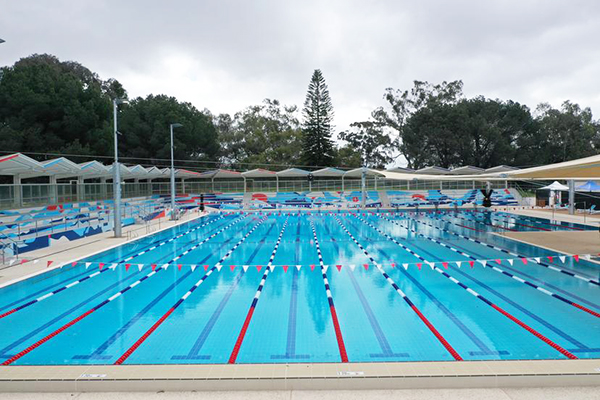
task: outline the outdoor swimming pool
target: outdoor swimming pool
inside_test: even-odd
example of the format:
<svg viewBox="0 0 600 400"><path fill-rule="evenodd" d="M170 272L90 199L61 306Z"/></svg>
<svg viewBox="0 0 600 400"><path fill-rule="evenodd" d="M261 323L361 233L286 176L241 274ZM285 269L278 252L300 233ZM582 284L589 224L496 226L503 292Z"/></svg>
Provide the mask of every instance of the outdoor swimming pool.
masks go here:
<svg viewBox="0 0 600 400"><path fill-rule="evenodd" d="M7 365L253 363L332 362L600 358L600 268L592 263L567 257L492 234L510 230L581 230L589 227L503 213L461 212L419 213L405 212L379 213L213 214L0 289L0 361Z"/></svg>

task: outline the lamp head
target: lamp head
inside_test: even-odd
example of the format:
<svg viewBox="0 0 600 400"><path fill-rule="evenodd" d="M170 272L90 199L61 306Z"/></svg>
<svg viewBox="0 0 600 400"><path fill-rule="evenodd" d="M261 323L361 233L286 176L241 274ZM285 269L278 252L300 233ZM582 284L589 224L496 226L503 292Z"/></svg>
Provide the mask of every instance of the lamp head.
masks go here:
<svg viewBox="0 0 600 400"><path fill-rule="evenodd" d="M173 128L183 127L183 125L179 123L173 123L169 125Z"/></svg>
<svg viewBox="0 0 600 400"><path fill-rule="evenodd" d="M0 38L0 44L5 42L6 41Z"/></svg>

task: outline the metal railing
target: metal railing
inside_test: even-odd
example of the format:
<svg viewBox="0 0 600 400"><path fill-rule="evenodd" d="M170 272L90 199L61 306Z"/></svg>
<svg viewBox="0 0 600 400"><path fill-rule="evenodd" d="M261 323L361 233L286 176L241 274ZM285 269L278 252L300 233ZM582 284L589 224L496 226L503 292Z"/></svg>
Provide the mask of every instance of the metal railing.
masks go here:
<svg viewBox="0 0 600 400"><path fill-rule="evenodd" d="M0 185L0 210L23 208L56 204L89 202L113 199L113 183L87 183L29 184L25 183L20 185ZM270 192L345 191L361 191L361 179L325 179L317 178L309 183L306 178L280 180L270 179L225 180L180 181L176 183L176 193L215 193ZM384 179L369 177L366 181L366 190L458 190L481 189L485 188L486 183L477 181L444 181L442 177L440 181L404 181ZM155 195L170 195L170 182L125 182L121 185L123 199L142 197L149 197ZM490 183L494 189L510 187L515 187L516 183L509 181L495 181Z"/></svg>

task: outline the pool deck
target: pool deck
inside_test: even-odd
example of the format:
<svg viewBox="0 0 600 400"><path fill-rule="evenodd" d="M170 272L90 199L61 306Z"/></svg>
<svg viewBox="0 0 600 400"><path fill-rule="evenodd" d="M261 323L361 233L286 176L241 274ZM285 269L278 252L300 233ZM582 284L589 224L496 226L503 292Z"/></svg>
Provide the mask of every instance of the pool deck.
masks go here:
<svg viewBox="0 0 600 400"><path fill-rule="evenodd" d="M600 360L538 360L534 361L477 361L376 363L266 364L212 365L137 365L103 366L18 366L0 367L0 392L68 392L147 391L240 390L353 390L441 388L557 387L574 386L600 386Z"/></svg>
<svg viewBox="0 0 600 400"><path fill-rule="evenodd" d="M477 361L369 363L262 364L212 365L160 365L0 366L0 392L132 392L185 391L214 391L269 390L271 394L283 392L285 398L291 398L294 390L377 390L439 388L501 388L570 387L580 391L587 387L600 387L600 359L565 360ZM39 260L35 265L32 261L0 271L0 288L10 282L47 271L47 261L53 261L52 268L136 239L127 235L128 228L121 239L112 238L110 232L79 240L75 243L61 243L50 248L27 254L28 260ZM599 254L600 236L598 232L561 231L557 232L521 232L502 235L532 244L571 254ZM197 214L192 214L177 222L166 221L161 223L160 230L201 217ZM545 210L507 210L522 215L549 217ZM568 215L556 215L555 219L582 223L583 219L581 215ZM502 390L497 397L487 392L481 394L484 398L510 398ZM139 231L139 237L155 233L159 229L156 225L151 232ZM476 394L464 398L483 398ZM440 398L433 394L422 398Z"/></svg>
<svg viewBox="0 0 600 400"><path fill-rule="evenodd" d="M585 231L565 230L563 231L553 231L499 232L494 234L504 237L506 237L553 251L570 255L577 254L589 254L597 257L600 253L600 232L597 230ZM598 228L600 221L597 215L586 215L580 214L570 215L565 211L552 213L552 210L542 209L528 209L508 208L507 212L525 216L537 217L560 221L582 224ZM505 211L504 208L497 208L501 211ZM592 259L591 262L598 262Z"/></svg>

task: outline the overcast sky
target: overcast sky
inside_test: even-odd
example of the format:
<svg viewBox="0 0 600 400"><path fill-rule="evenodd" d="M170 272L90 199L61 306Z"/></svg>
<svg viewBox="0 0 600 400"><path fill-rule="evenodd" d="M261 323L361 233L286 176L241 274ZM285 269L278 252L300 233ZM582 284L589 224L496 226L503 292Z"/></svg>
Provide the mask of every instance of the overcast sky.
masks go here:
<svg viewBox="0 0 600 400"><path fill-rule="evenodd" d="M214 113L233 113L267 98L278 99L285 104L302 105L310 77L314 69L321 68L328 84L335 111L335 123L337 131L346 129L351 122L368 118L372 109L383 104L382 95L386 87L409 89L413 80L426 80L432 83L462 79L466 96L483 95L490 98L510 99L527 104L532 110L539 102L548 102L555 106L567 99L592 108L597 120L600 116L600 1L513 0L359 1L352 0L326 1L248 0L232 1L70 0L0 0L0 37L7 42L0 45L0 65L8 65L32 53L51 53L63 60L75 60L98 73L102 79L115 78L123 84L131 97L164 93L192 103L199 109L208 108Z"/></svg>

